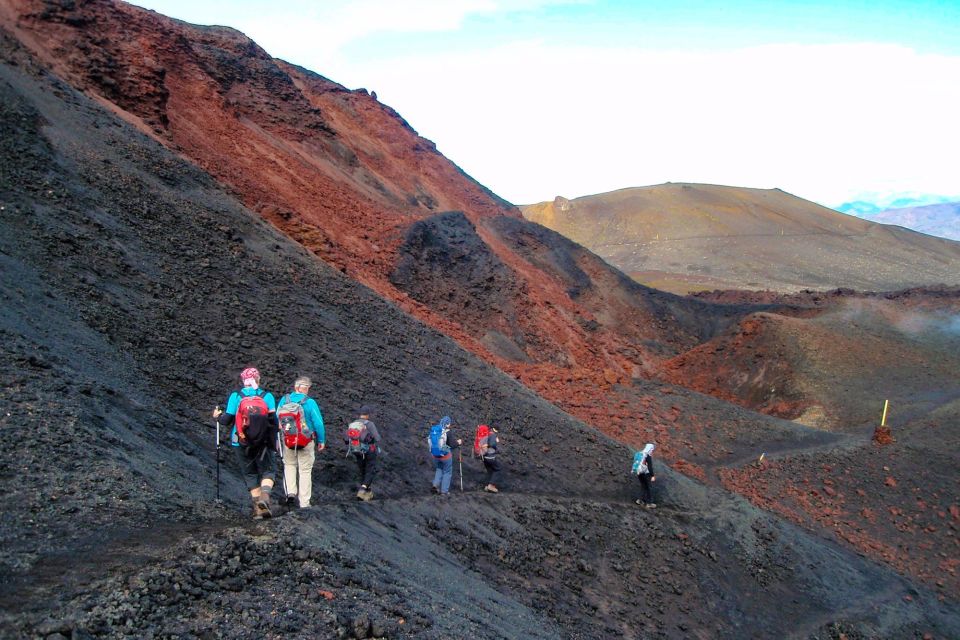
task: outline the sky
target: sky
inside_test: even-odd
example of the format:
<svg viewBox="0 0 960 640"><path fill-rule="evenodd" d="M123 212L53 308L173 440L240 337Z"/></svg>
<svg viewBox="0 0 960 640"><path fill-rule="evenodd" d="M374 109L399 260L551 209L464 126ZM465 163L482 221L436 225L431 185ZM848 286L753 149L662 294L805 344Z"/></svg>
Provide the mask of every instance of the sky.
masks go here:
<svg viewBox="0 0 960 640"><path fill-rule="evenodd" d="M698 182L784 190L831 207L861 199L877 202L908 194L960 199L960 0L814 0L774 1L402 0L140 0L134 3L195 24L229 25L245 33L272 55L305 67L349 88L370 89L472 177L513 203L523 204L667 182Z"/></svg>

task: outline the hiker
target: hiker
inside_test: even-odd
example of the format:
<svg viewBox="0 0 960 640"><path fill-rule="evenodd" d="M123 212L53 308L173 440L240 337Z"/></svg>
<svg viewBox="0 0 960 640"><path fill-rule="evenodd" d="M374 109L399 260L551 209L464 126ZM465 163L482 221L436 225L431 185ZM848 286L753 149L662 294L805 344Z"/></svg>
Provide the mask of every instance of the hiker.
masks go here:
<svg viewBox="0 0 960 640"><path fill-rule="evenodd" d="M276 403L272 394L260 388L260 373L256 368L248 367L241 372L242 389L230 393L225 412L219 406L214 409L213 415L221 426L233 426L231 434L231 445L235 448L236 456L253 504L253 518L258 519L272 516L270 495L275 479L275 454L277 428Z"/></svg>
<svg viewBox="0 0 960 640"><path fill-rule="evenodd" d="M300 509L309 509L312 495L312 474L316 453L321 452L325 449L325 430L322 415L316 401L308 395L311 385L311 379L305 376L300 376L294 381L294 392L283 396L278 404L277 413L281 438L281 451L284 468L284 486L287 504L291 505L297 500Z"/></svg>
<svg viewBox="0 0 960 640"><path fill-rule="evenodd" d="M486 472L486 477L484 490L493 493L499 493L496 483L500 475L501 465L497 459L498 447L498 429L486 425L478 425L474 445L474 454L481 458Z"/></svg>
<svg viewBox="0 0 960 640"><path fill-rule="evenodd" d="M347 445L347 456L352 455L357 463L361 482L356 497L361 500L368 501L373 499L372 484L375 473L377 460L379 453L381 438L376 426L370 419L372 412L372 408L365 404L358 412L359 418L348 425L344 440Z"/></svg>
<svg viewBox="0 0 960 640"><path fill-rule="evenodd" d="M652 488L650 484L656 481L656 477L654 473L652 457L652 453L655 448L655 444L647 443L642 451L636 452L632 468L632 472L638 477L642 487L642 498L635 500L636 504L645 506L645 508L656 508L657 505L653 502Z"/></svg>
<svg viewBox="0 0 960 640"><path fill-rule="evenodd" d="M448 495L452 477L453 462L452 457L452 450L462 445L462 440L454 438L451 433L452 423L450 416L444 416L438 424L432 426L428 438L428 444L435 463L435 473L432 485L433 492L442 495Z"/></svg>

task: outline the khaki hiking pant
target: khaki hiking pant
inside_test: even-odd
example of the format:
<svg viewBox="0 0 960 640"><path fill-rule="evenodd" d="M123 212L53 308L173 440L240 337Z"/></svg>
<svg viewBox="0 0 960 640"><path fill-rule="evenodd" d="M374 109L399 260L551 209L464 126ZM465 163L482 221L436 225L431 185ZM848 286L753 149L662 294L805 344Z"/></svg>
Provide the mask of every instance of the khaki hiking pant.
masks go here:
<svg viewBox="0 0 960 640"><path fill-rule="evenodd" d="M312 470L314 465L316 453L316 443L312 441L308 446L297 450L282 446L282 456L284 467L284 480L286 495L298 497L300 507L309 507L312 494Z"/></svg>

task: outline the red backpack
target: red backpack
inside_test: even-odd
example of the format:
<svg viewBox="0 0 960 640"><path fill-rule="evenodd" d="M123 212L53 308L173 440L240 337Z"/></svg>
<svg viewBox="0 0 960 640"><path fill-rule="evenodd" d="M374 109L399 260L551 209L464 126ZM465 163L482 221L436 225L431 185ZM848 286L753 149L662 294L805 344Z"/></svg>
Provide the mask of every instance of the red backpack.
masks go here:
<svg viewBox="0 0 960 640"><path fill-rule="evenodd" d="M254 395L246 396L242 395L236 415L236 427L239 440L241 445L251 447L258 447L268 441L270 436L270 426L268 420L269 409L263 397L264 391L258 389Z"/></svg>
<svg viewBox="0 0 960 640"><path fill-rule="evenodd" d="M486 454L488 449L488 439L490 432L488 425L479 425L476 430L474 445L474 455L480 457Z"/></svg>
<svg viewBox="0 0 960 640"><path fill-rule="evenodd" d="M369 439L369 433L364 420L356 420L349 424L346 431L346 439L348 447L347 455L353 454L358 455L364 455L369 452L375 450L375 444L366 441Z"/></svg>
<svg viewBox="0 0 960 640"><path fill-rule="evenodd" d="M288 395L282 399L278 412L279 425L283 438L284 445L289 449L300 449L308 446L313 439L313 433L307 424L303 405L308 398L306 394L300 401L294 402Z"/></svg>

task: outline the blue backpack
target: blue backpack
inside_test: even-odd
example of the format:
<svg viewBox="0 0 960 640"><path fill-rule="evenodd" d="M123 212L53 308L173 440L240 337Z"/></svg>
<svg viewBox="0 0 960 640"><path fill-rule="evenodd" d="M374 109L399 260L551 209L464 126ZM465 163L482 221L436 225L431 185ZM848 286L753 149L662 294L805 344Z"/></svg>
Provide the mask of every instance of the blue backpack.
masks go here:
<svg viewBox="0 0 960 640"><path fill-rule="evenodd" d="M442 420L440 424L434 425L431 428L428 440L431 453L434 457L438 458L443 457L450 453L451 449L447 444L447 437L448 429Z"/></svg>
<svg viewBox="0 0 960 640"><path fill-rule="evenodd" d="M634 454L632 469L632 474L635 475L645 474L649 472L648 466L646 462L646 456L643 451L639 451Z"/></svg>

